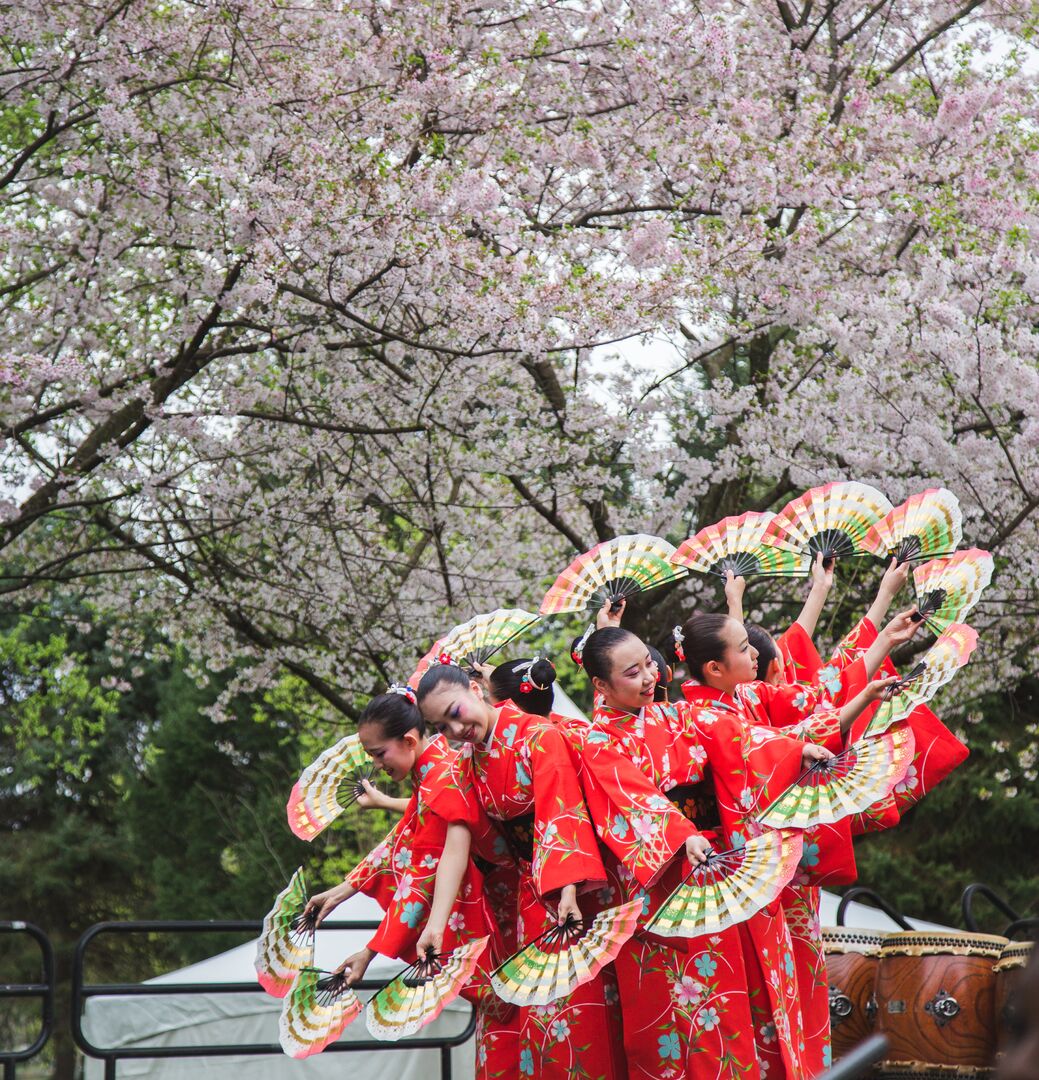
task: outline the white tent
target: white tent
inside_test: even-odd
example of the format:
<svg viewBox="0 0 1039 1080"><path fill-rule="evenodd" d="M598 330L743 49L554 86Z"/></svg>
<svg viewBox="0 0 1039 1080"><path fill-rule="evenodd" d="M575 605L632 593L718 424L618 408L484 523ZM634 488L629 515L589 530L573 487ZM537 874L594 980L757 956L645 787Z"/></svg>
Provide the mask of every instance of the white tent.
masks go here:
<svg viewBox="0 0 1039 1080"><path fill-rule="evenodd" d="M281 1001L261 992L243 992L177 995L174 988L177 983L255 983L254 941L148 981L171 986L171 994L88 998L83 1023L85 1036L96 1046L111 1049L249 1043L277 1044ZM393 1049L321 1054L299 1062L282 1055L120 1060L117 1067L117 1077L147 1077L151 1080L195 1080L200 1077L236 1079L246 1072L272 1080L340 1080L346 1074L353 1080L374 1080L391 1075L397 1080L429 1080L440 1075L440 1050L408 1048L406 1039ZM329 970L364 946L371 937L371 931L322 930L317 933L316 963ZM420 1033L423 1037L454 1035L465 1029L472 1010L459 998ZM333 917L338 921L380 921L383 911L373 899L359 893L338 908ZM470 1078L474 1073L474 1044L472 1039L451 1051L453 1077ZM377 955L365 978L387 979L401 970L404 965ZM346 1029L341 1041L369 1040L362 1016ZM103 1062L87 1058L85 1080L99 1080L103 1075Z"/></svg>

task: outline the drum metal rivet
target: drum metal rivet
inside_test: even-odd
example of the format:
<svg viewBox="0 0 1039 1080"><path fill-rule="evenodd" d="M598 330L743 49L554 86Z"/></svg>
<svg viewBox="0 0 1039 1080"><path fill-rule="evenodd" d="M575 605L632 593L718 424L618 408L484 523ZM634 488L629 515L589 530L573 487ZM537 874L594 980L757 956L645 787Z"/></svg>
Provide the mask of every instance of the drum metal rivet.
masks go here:
<svg viewBox="0 0 1039 1080"><path fill-rule="evenodd" d="M936 995L924 1007L926 1012L932 1015L937 1026L942 1028L959 1014L961 1008L956 999L947 993L944 989L940 989Z"/></svg>
<svg viewBox="0 0 1039 1080"><path fill-rule="evenodd" d="M878 1011L878 1006L875 994L872 994L868 1000L864 1010L868 1021L872 1024Z"/></svg>
<svg viewBox="0 0 1039 1080"><path fill-rule="evenodd" d="M850 998L836 987L829 986L829 1008L832 1026L838 1025L852 1014L854 1006Z"/></svg>

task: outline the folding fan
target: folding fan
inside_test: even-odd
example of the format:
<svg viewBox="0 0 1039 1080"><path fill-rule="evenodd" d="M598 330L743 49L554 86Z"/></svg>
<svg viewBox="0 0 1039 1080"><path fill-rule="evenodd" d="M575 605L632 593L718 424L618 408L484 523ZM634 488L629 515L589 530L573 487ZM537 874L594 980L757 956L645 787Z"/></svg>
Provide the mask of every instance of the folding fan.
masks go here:
<svg viewBox="0 0 1039 1080"><path fill-rule="evenodd" d="M437 1017L445 1006L457 996L470 980L490 939L485 937L466 942L449 954L439 955L432 952L405 970L373 996L367 1006L366 1021L369 1032L374 1038L385 1041L394 1041L414 1033Z"/></svg>
<svg viewBox="0 0 1039 1080"><path fill-rule="evenodd" d="M891 504L881 492L871 486L857 482L833 482L807 491L789 503L777 513L767 527L762 538L764 544L808 553L812 559L819 552L828 560L837 557L859 556L868 553L862 542L872 526L891 510Z"/></svg>
<svg viewBox="0 0 1039 1080"><path fill-rule="evenodd" d="M967 661L977 645L977 632L966 624L952 623L944 630L910 673L895 685L888 700L881 702L865 729L864 736L874 736L885 732L894 724L906 718L919 705L930 701L936 691L947 683Z"/></svg>
<svg viewBox="0 0 1039 1080"><path fill-rule="evenodd" d="M437 639L430 648L419 661L414 671L407 681L408 685L417 690L418 685L422 677L428 669L434 657L439 655L442 651L442 639Z"/></svg>
<svg viewBox="0 0 1039 1080"><path fill-rule="evenodd" d="M371 778L375 774L376 768L361 744L358 735L348 735L325 751L303 771L293 788L286 806L289 827L296 836L309 841L319 834L365 791L360 781Z"/></svg>
<svg viewBox="0 0 1039 1080"><path fill-rule="evenodd" d="M543 1006L568 995L575 989L594 978L603 967L614 960L627 940L635 933L643 907L642 899L637 899L601 911L588 925L569 917L562 925L554 926L519 950L492 973L491 982L496 994L505 1001L521 1006Z"/></svg>
<svg viewBox="0 0 1039 1080"><path fill-rule="evenodd" d="M332 973L308 967L301 971L282 1007L279 1024L279 1040L285 1054L296 1059L302 1059L321 1052L341 1035L343 1031L362 1011L362 1003L352 989L346 986L346 975L340 972Z"/></svg>
<svg viewBox="0 0 1039 1080"><path fill-rule="evenodd" d="M646 925L645 930L662 937L693 937L720 932L749 918L775 900L794 875L802 856L803 834L797 830L769 830L759 836L750 838L743 846L709 854L705 862L697 865L680 885L673 891Z"/></svg>
<svg viewBox="0 0 1039 1080"><path fill-rule="evenodd" d="M907 561L923 560L953 553L962 539L962 517L957 497L945 488L926 490L911 497L898 507L894 508L871 528L863 543L865 550L886 560L894 556L900 564Z"/></svg>
<svg viewBox="0 0 1039 1080"><path fill-rule="evenodd" d="M265 916L254 962L259 982L270 995L281 998L288 994L294 980L302 969L314 963L314 919L304 919L303 914L307 898L301 866L292 876L287 886L278 895L271 910Z"/></svg>
<svg viewBox="0 0 1039 1080"><path fill-rule="evenodd" d="M971 548L954 554L948 558L936 559L914 568L913 575L919 615L928 627L938 634L953 622L958 622L972 609L991 580L993 569L993 559L989 553L976 548Z"/></svg>
<svg viewBox="0 0 1039 1080"><path fill-rule="evenodd" d="M814 763L776 800L757 817L760 822L771 827L805 829L821 824L831 824L855 813L860 813L889 794L906 775L913 760L915 740L911 730L906 726L886 733L878 738L858 741L831 759Z"/></svg>
<svg viewBox="0 0 1039 1080"><path fill-rule="evenodd" d="M578 557L561 573L545 595L540 608L541 615L577 612L609 602L614 610L622 599L684 576L688 573L686 568L671 563L676 548L665 540L644 534L635 534L615 538L600 544Z"/></svg>
<svg viewBox="0 0 1039 1080"><path fill-rule="evenodd" d="M771 513L748 512L737 517L728 517L701 530L681 544L672 557L672 562L682 565L693 571L724 577L730 569L735 576L794 576L807 575L811 567L811 559L806 553L763 544L762 537L774 517Z"/></svg>
<svg viewBox="0 0 1039 1080"><path fill-rule="evenodd" d="M479 615L453 628L439 643L439 651L447 654L464 667L486 663L491 656L540 620L542 616L517 609L498 609L490 613Z"/></svg>

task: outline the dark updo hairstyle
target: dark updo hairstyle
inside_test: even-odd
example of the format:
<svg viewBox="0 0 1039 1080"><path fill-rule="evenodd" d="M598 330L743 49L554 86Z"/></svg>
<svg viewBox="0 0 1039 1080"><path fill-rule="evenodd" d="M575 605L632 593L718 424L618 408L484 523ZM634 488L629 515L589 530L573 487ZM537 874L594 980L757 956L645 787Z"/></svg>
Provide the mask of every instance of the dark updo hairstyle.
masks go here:
<svg viewBox="0 0 1039 1080"><path fill-rule="evenodd" d="M416 731L421 738L425 733L425 723L415 701L403 693L386 692L371 699L358 719L358 728L370 724L379 726L384 737L390 739L400 739L409 731Z"/></svg>
<svg viewBox="0 0 1039 1080"><path fill-rule="evenodd" d="M662 653L652 645L647 645L648 651L653 661L657 664L658 670L657 684L654 693L654 702L666 702L668 698L668 665Z"/></svg>
<svg viewBox="0 0 1039 1080"><path fill-rule="evenodd" d="M455 685L469 687L471 677L464 669L455 664L434 664L429 667L420 680L417 691L417 698L419 705L431 692L444 685Z"/></svg>
<svg viewBox="0 0 1039 1080"><path fill-rule="evenodd" d="M595 630L588 638L584 645L582 656L582 664L590 679L597 678L609 680L612 665L610 659L613 650L630 639L639 640L636 635L625 629L611 626Z"/></svg>
<svg viewBox="0 0 1039 1080"><path fill-rule="evenodd" d="M722 637L722 633L731 616L723 614L697 612L682 626L684 659L690 675L699 681L703 682L703 670L708 662L721 660L724 654L726 645Z"/></svg>
<svg viewBox="0 0 1039 1080"><path fill-rule="evenodd" d="M553 686L556 676L555 668L550 661L544 658L536 658L532 665L530 659L521 659L509 661L496 666L489 679L492 697L495 704L509 699L524 712L546 717L551 713L554 698ZM523 686L530 687L525 692Z"/></svg>
<svg viewBox="0 0 1039 1080"><path fill-rule="evenodd" d="M749 643L758 652L756 677L758 681L766 681L770 664L779 656L779 650L771 634L760 626L753 625L746 627Z"/></svg>

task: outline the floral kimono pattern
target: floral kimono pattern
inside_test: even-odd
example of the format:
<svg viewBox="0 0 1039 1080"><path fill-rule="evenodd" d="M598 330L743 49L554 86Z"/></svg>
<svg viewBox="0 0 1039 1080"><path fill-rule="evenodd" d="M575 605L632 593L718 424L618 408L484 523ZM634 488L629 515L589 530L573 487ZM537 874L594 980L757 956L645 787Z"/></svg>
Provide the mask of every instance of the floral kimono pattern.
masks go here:
<svg viewBox="0 0 1039 1080"><path fill-rule="evenodd" d="M609 886L593 828L584 805L573 749L562 729L544 718L523 713L510 703L501 705L494 728L485 744L462 747L450 776L438 777L432 799L439 812L473 827L483 814L500 829L500 838L489 850L477 843L477 854L499 859L510 855L519 868L513 900L518 947L539 937L557 922L546 905L564 885L579 885L582 908L590 914L600 906L600 896ZM589 1080L622 1080L625 1076L616 985L611 972L604 972L566 998L545 1007L519 1008L519 1065L512 1075L550 1080L579 1077Z"/></svg>
<svg viewBox="0 0 1039 1080"><path fill-rule="evenodd" d="M441 736L429 739L412 772L413 793L403 814L389 834L346 878L349 884L377 900L386 914L368 946L374 951L412 964L417 958L416 945L432 905L436 873L446 838L448 821L437 813L424 796L423 783L436 776L448 776L456 754ZM515 1011L497 998L487 979L489 973L505 956L500 924L486 895L483 875L471 859L445 929L443 949L449 951L470 939L487 936L491 939L481 961L478 975L462 993L477 1009L477 1077L482 1080L514 1076L518 1051L518 1019ZM487 826L476 825L484 838Z"/></svg>
<svg viewBox="0 0 1039 1080"><path fill-rule="evenodd" d="M799 773L803 744L768 731L747 732L739 721L718 713L700 725L685 704L649 706L636 716L598 704L588 728L571 725L575 738L582 738L586 798L605 846L619 860L618 875L627 897L642 897L647 914L659 906L690 869L680 849L685 836L701 831L719 847L735 841L733 826L743 824L742 813L753 809L759 797L777 796ZM781 1076L789 1059L789 1076L796 1076L796 1046L789 1033L800 1028L793 985L783 973L783 958L793 951L780 913L759 913L751 923L708 938L661 938L640 930L624 948L616 961L630 1076L667 1078L701 1074L713 1077L742 1077ZM681 829L673 822L679 813L687 820Z"/></svg>

